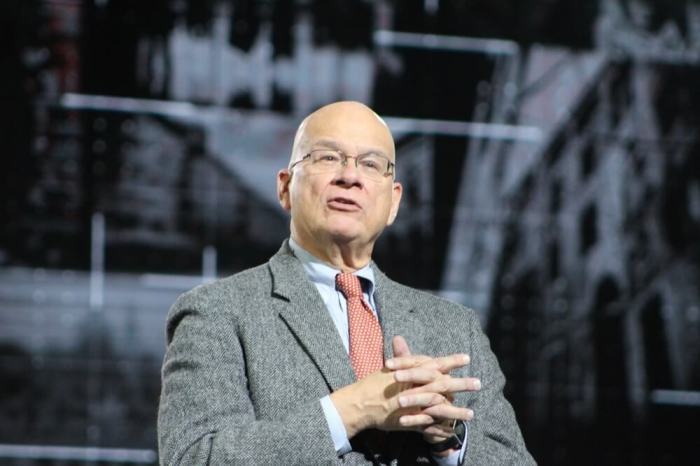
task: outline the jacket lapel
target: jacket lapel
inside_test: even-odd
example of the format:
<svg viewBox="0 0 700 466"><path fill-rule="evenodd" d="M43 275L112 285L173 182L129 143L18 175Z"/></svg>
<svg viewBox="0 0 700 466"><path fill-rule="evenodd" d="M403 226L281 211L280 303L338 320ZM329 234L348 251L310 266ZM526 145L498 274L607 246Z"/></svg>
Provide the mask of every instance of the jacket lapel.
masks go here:
<svg viewBox="0 0 700 466"><path fill-rule="evenodd" d="M372 265L376 279L375 301L378 308L384 339L384 351L385 359L393 358L392 340L394 336L404 336L413 354L421 354L424 350L423 328L415 313L414 304L398 284L392 281L377 268L374 262Z"/></svg>
<svg viewBox="0 0 700 466"><path fill-rule="evenodd" d="M356 378L339 334L317 290L308 278L301 263L292 253L286 240L280 250L269 262L273 280L273 294L289 302L280 307L279 315L295 335L300 344L315 363L332 391L355 382Z"/></svg>

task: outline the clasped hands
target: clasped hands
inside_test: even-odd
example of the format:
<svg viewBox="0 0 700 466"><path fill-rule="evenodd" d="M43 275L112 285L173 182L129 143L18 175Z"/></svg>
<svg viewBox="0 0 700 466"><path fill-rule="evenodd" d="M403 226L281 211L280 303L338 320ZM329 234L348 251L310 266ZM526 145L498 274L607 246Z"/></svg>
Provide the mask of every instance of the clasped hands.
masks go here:
<svg viewBox="0 0 700 466"><path fill-rule="evenodd" d="M445 421L461 420L470 421L474 415L471 409L455 406L451 403L454 393L479 390L481 386L479 379L468 377L463 378L450 376L449 371L469 364L469 355L457 354L435 358L422 355L412 355L404 338L397 335L392 341L394 357L387 361L384 368L332 393L330 397L344 424L349 439L364 429L375 428L388 431L401 430L411 430L423 433L426 440L432 443L442 440L451 434L451 428L445 426Z"/></svg>

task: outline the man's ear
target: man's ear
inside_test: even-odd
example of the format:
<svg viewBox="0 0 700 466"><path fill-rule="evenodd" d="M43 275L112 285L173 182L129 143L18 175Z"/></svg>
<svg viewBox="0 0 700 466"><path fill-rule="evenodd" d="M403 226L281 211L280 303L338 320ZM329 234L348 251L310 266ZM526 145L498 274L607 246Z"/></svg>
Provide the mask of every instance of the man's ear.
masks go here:
<svg viewBox="0 0 700 466"><path fill-rule="evenodd" d="M392 225L398 213L400 202L402 195L402 186L398 181L393 183L392 191L391 210L387 222L387 226Z"/></svg>
<svg viewBox="0 0 700 466"><path fill-rule="evenodd" d="M283 169L278 172L276 182L277 180L277 193L279 202L283 209L290 211L291 209L290 195L289 190L289 186L291 179L291 174L289 169Z"/></svg>

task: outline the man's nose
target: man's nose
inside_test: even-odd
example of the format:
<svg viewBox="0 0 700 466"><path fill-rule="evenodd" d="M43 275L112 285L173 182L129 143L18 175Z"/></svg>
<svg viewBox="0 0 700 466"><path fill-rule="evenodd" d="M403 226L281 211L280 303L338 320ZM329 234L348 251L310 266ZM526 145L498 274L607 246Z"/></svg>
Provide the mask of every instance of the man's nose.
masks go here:
<svg viewBox="0 0 700 466"><path fill-rule="evenodd" d="M352 185L357 184L361 184L361 174L358 167L356 163L356 158L352 157L347 157L344 164L342 164L336 176L336 183L341 184L348 184Z"/></svg>

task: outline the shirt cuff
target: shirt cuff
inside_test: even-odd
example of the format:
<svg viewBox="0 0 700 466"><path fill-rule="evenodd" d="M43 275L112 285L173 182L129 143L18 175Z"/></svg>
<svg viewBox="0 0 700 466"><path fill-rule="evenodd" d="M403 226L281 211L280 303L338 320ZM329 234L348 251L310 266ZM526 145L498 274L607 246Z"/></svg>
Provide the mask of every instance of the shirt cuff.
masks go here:
<svg viewBox="0 0 700 466"><path fill-rule="evenodd" d="M339 414L329 396L326 396L320 399L321 406L327 423L329 428L335 449L338 455L344 455L352 450L345 427Z"/></svg>
<svg viewBox="0 0 700 466"><path fill-rule="evenodd" d="M468 423L464 422L465 430L465 437L460 450L455 450L445 457L440 457L433 454L433 459L438 466L456 466L461 465L463 461L467 450L468 440Z"/></svg>
<svg viewBox="0 0 700 466"><path fill-rule="evenodd" d="M454 450L448 456L442 457L436 455L432 455L434 460L438 466L458 466L461 453L462 451Z"/></svg>

